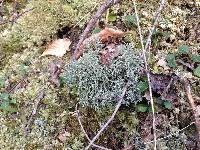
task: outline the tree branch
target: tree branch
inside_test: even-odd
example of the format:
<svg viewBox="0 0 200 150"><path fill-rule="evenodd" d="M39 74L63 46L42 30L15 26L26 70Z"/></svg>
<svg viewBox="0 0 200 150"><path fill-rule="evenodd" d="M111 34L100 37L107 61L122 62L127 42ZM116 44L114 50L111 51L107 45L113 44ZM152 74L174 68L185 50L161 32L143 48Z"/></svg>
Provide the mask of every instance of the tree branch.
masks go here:
<svg viewBox="0 0 200 150"><path fill-rule="evenodd" d="M44 89L40 90L38 96L35 98L36 102L34 107L32 111L29 119L25 128L24 127L24 132L25 138L28 134L30 129L33 119L35 116L37 112L39 105L41 101L44 97L44 90L42 90Z"/></svg>
<svg viewBox="0 0 200 150"><path fill-rule="evenodd" d="M79 39L79 41L77 45L73 55L73 59L75 59L77 53L78 53L83 42L86 38L87 37L89 32L94 28L95 24L97 21L107 9L111 7L111 6L116 4L120 2L120 0L106 0L106 2L98 9L96 13L92 18L87 25L87 26L82 34Z"/></svg>
<svg viewBox="0 0 200 150"><path fill-rule="evenodd" d="M87 134L81 122L80 115L78 108L78 103L76 106L76 111L77 117L79 124L81 127L81 129L85 135L88 141L91 142L91 140ZM93 146L100 149L105 150L110 150L112 149L108 149L104 147L97 145L93 143L92 146Z"/></svg>
<svg viewBox="0 0 200 150"><path fill-rule="evenodd" d="M190 105L193 111L193 112L195 119L195 123L198 134L199 141L198 142L200 147L200 118L199 120L200 112L200 106L196 106L195 102L193 98L190 85L188 80L187 79L183 79L185 80L183 81L186 92L187 97Z"/></svg>

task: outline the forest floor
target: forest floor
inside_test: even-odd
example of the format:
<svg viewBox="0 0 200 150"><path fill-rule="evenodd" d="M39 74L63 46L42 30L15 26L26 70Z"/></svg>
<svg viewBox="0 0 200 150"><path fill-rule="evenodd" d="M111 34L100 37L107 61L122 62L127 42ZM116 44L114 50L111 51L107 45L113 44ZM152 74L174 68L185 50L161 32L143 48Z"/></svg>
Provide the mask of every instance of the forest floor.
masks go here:
<svg viewBox="0 0 200 150"><path fill-rule="evenodd" d="M97 111L90 107L83 107L79 106L79 114L77 117L77 104L79 100L77 91L68 87L65 80L65 73L69 64L80 37L89 21L103 3L103 1L73 0L69 2L60 0L40 0L37 2L32 1L28 2L22 0L14 2L5 0L0 2L0 100L0 149L28 149L56 149L77 150L86 148L90 142L86 136L92 139L111 116L115 108L114 104L100 111ZM141 80L138 84L142 100L136 104L121 105L115 117L94 143L105 148L115 150L148 149L154 149L154 137L156 133L156 144L158 150L184 149L195 150L199 149L199 133L197 116L200 110L200 2L197 0L181 0L173 1L166 1L151 39L151 43L148 53L148 63L150 70L151 87L153 92L154 108L155 114L152 116L152 107L147 78L143 73ZM113 44L134 43L135 49L142 53L136 17L133 2L128 0L125 0L107 9L97 22L87 37L98 34L104 45ZM152 1L138 0L137 3L138 14L145 44L150 30L152 27L153 17L159 7L159 1L150 0ZM112 29L112 34L107 31L100 36L98 33L102 33L106 29ZM64 52L56 52L65 44ZM156 131L152 126L152 119L155 119L155 123ZM93 145L91 149L101 149ZM84 132L81 126L80 120L82 124L87 135ZM53 56L42 53L45 51ZM106 41L102 41L106 35Z"/></svg>

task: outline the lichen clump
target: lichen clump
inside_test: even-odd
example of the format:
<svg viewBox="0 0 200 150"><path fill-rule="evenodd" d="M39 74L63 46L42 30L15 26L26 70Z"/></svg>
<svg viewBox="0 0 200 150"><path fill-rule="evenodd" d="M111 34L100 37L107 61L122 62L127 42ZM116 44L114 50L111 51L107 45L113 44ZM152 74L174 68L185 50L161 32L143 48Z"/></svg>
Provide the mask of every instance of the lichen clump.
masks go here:
<svg viewBox="0 0 200 150"><path fill-rule="evenodd" d="M100 55L101 51L101 45L97 43L97 44L92 46L88 46L87 50L80 59L76 62L72 62L67 70L66 74L66 78L67 84L71 87L76 87L78 90L80 104L84 106L90 106L96 110L100 110L101 108L109 106L118 101L118 99L121 95L125 86L128 81L128 87L124 99L123 103L125 104L136 103L141 100L140 96L138 93L137 84L139 80L139 73L143 68L143 61L138 54L134 53L133 49L135 45L131 44L120 45L116 48L119 49L119 54L116 58L112 60L111 64L108 66L102 64Z"/></svg>

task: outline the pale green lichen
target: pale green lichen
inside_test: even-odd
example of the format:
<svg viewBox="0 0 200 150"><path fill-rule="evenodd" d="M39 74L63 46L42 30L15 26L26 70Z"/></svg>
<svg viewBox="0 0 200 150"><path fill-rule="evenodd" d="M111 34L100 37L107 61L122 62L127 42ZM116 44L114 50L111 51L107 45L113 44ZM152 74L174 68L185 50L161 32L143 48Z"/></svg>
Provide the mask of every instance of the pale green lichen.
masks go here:
<svg viewBox="0 0 200 150"><path fill-rule="evenodd" d="M100 52L101 50L101 46L99 43L95 43L94 46L89 46L86 51L80 59L76 62L72 62L69 66L66 72L66 81L68 85L73 88L74 86L78 89L80 105L81 104L84 106L89 106L94 108L97 110L112 104L118 101L118 99L122 93L125 85L128 84L127 90L124 99L123 104L137 103L141 98L138 92L137 85L140 77L139 73L143 68L143 61L140 57L134 50L134 44L127 44L118 46L119 54L116 58L112 60L111 65L107 66L101 63L101 56Z"/></svg>

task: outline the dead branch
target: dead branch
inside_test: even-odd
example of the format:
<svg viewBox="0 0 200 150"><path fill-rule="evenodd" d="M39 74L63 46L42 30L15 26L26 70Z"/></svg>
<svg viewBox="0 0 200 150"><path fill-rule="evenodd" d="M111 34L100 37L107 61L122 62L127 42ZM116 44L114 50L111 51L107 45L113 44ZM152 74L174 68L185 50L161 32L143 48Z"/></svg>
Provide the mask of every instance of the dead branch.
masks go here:
<svg viewBox="0 0 200 150"><path fill-rule="evenodd" d="M80 113L78 107L78 103L76 106L76 113L79 124L81 127L81 129L85 135L88 141L91 142L91 140L87 134L82 124L81 119ZM93 146L100 149L105 150L111 150L104 147L97 145L93 143L92 146Z"/></svg>
<svg viewBox="0 0 200 150"><path fill-rule="evenodd" d="M18 88L19 85L23 82L24 82L24 81L26 78L26 76L23 76L12 88L8 91L8 95L9 94L14 91L14 90Z"/></svg>
<svg viewBox="0 0 200 150"><path fill-rule="evenodd" d="M106 2L98 9L96 13L92 18L87 25L87 26L81 36L80 35L79 41L74 52L73 59L74 59L76 55L79 51L80 47L81 46L83 42L86 38L91 30L94 28L95 24L105 11L113 5L114 5L120 2L120 0L106 0Z"/></svg>
<svg viewBox="0 0 200 150"><path fill-rule="evenodd" d="M24 129L24 135L27 136L29 132L31 125L33 121L33 119L36 115L39 105L41 101L44 97L44 90L42 90L44 89L40 90L38 96L35 98L36 102L34 107L32 111L29 119L25 128Z"/></svg>
<svg viewBox="0 0 200 150"><path fill-rule="evenodd" d="M96 39L100 39L102 43L103 42L108 42L111 36L113 38L120 37L125 36L123 35L130 33L128 32L124 32L120 30L116 30L112 28L105 27L104 29L97 33L93 35L92 35L84 40L82 44L79 48L79 50L74 57L75 57L76 60L78 60L80 56L84 53L85 49L84 48L85 46L92 42L95 42Z"/></svg>
<svg viewBox="0 0 200 150"><path fill-rule="evenodd" d="M108 120L98 132L94 138L93 138L89 144L85 149L86 150L88 150L94 142L98 139L101 134L108 126L112 121L113 120L121 105L123 100L123 98L125 95L127 90L128 84L129 83L127 83L124 88L120 97L119 96L119 100L112 115Z"/></svg>
<svg viewBox="0 0 200 150"><path fill-rule="evenodd" d="M145 48L143 44L143 39L140 26L140 22L137 11L136 4L135 0L133 0L135 12L137 24L138 29L140 37L140 40L142 47L143 58L145 63L145 70L147 75L149 87L150 99L152 110L153 117L153 121L152 125L153 127L154 143L154 150L158 149L156 147L156 131L155 118L154 103L152 93L150 77L148 65L146 55L146 51L148 47L150 44L151 37L156 25L162 9L163 9L164 3L166 1L162 0L160 2L160 6L156 13L155 20L151 30L150 31Z"/></svg>
<svg viewBox="0 0 200 150"><path fill-rule="evenodd" d="M12 14L11 19L6 20L2 22L0 22L0 26L1 25L8 23L12 23L12 24L16 22L17 20L18 19L22 16L29 12L33 10L34 8L26 10L25 11L21 13L16 15L15 13L14 17Z"/></svg>
<svg viewBox="0 0 200 150"><path fill-rule="evenodd" d="M195 102L193 98L190 85L188 80L184 79L186 80L183 81L186 92L186 93L188 100L189 103L193 111L194 116L195 118L195 122L196 128L198 132L199 141L198 142L200 145L200 117L199 119L200 113L200 108L199 108L200 106L196 106Z"/></svg>

